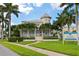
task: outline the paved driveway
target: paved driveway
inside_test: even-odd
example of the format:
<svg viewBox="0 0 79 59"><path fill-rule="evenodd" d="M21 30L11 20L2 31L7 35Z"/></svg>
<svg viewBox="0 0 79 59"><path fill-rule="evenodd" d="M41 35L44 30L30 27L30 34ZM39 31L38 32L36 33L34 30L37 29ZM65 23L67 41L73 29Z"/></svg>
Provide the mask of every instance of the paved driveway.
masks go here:
<svg viewBox="0 0 79 59"><path fill-rule="evenodd" d="M19 55L7 48L1 45L0 46L0 56L19 56Z"/></svg>

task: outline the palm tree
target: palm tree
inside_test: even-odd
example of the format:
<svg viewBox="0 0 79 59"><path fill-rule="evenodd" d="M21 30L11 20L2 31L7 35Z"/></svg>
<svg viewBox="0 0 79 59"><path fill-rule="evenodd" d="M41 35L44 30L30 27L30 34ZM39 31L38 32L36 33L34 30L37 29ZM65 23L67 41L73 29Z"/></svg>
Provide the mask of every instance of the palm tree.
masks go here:
<svg viewBox="0 0 79 59"><path fill-rule="evenodd" d="M3 30L4 26L4 20L5 22L4 14L5 10L3 5L0 5L0 17L2 25L1 36L2 40L4 35L3 33L4 29Z"/></svg>
<svg viewBox="0 0 79 59"><path fill-rule="evenodd" d="M70 25L74 22L74 18L73 14L74 14L73 10L68 10L70 11L64 10L60 15L59 13L57 18L58 20L53 24L56 26L61 29L61 34L62 32L61 39L63 39L63 26L67 24L68 26L68 30L70 33Z"/></svg>
<svg viewBox="0 0 79 59"><path fill-rule="evenodd" d="M20 32L20 35L24 36L23 35L23 29L25 29L26 28L24 24L20 24L17 26Z"/></svg>
<svg viewBox="0 0 79 59"><path fill-rule="evenodd" d="M12 30L11 36L16 36L20 37L20 32L18 26L19 25L12 25L11 28L11 32Z"/></svg>
<svg viewBox="0 0 79 59"><path fill-rule="evenodd" d="M4 3L5 7L4 8L6 9L7 15L6 13L6 18L10 19L9 20L9 37L11 37L11 15L12 13L18 17L19 10L18 12L18 6L16 5L12 5L12 3Z"/></svg>
<svg viewBox="0 0 79 59"><path fill-rule="evenodd" d="M75 17L72 15L74 14L73 10L69 10L71 11L65 11L64 13L66 17L66 23L68 26L68 32L70 32L70 27L72 23L75 23Z"/></svg>
<svg viewBox="0 0 79 59"><path fill-rule="evenodd" d="M58 19L55 23L54 25L58 27L58 29L61 29L61 39L63 39L63 26L66 25L66 15L65 17L64 13L60 13L62 14L58 14L57 20Z"/></svg>
<svg viewBox="0 0 79 59"><path fill-rule="evenodd" d="M62 7L65 5L67 5L64 10L66 10L67 11L72 8L72 9L73 9L75 13L74 12L75 16L75 20L77 27L76 27L78 31L78 9L79 3L69 3L71 4L67 3L63 3L59 6ZM73 8L71 7L74 7L75 5L75 8Z"/></svg>
<svg viewBox="0 0 79 59"><path fill-rule="evenodd" d="M78 25L78 11L79 3L69 3L71 4L65 3L63 3L59 6L62 7L65 5L67 5L67 7L65 7L65 10L69 10L71 8L75 6L74 10L75 14L75 19L77 32L79 32ZM79 34L77 35L78 37L78 46L79 44Z"/></svg>
<svg viewBox="0 0 79 59"><path fill-rule="evenodd" d="M79 3L69 3L71 4L65 3L63 3L59 6L62 7L65 5L67 5L67 8L66 6L64 10L68 11L69 9L75 6L74 10L75 14L75 19L76 25L77 27L76 27L78 31L78 10Z"/></svg>

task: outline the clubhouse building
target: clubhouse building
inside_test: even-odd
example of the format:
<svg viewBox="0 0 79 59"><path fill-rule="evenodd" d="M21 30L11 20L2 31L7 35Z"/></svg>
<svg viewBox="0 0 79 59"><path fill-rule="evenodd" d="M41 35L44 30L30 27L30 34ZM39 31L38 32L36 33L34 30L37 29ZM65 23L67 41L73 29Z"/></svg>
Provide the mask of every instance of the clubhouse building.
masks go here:
<svg viewBox="0 0 79 59"><path fill-rule="evenodd" d="M30 31L26 29L24 30L20 30L20 37L26 37L31 36L38 37L42 37L44 35L51 36L52 35L50 29L44 32L43 32L38 28L43 24L50 23L51 18L46 12L40 19L27 21L23 21L22 23L33 23L38 27L33 30L35 31Z"/></svg>

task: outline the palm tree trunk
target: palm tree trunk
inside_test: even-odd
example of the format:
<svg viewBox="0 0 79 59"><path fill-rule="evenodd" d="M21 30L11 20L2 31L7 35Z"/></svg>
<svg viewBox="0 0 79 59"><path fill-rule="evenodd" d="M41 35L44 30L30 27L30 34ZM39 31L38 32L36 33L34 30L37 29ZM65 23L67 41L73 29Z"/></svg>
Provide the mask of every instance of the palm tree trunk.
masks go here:
<svg viewBox="0 0 79 59"><path fill-rule="evenodd" d="M71 38L70 35L70 25L68 25L68 28L69 38Z"/></svg>
<svg viewBox="0 0 79 59"><path fill-rule="evenodd" d="M79 33L78 24L78 20L76 15L76 23L77 35L77 41L79 46L79 34L78 31Z"/></svg>
<svg viewBox="0 0 79 59"><path fill-rule="evenodd" d="M70 26L68 24L68 31L70 34Z"/></svg>
<svg viewBox="0 0 79 59"><path fill-rule="evenodd" d="M64 43L64 36L63 25L62 27L61 30L62 28L61 38L63 45Z"/></svg>
<svg viewBox="0 0 79 59"><path fill-rule="evenodd" d="M9 39L11 36L11 15L9 15Z"/></svg>
<svg viewBox="0 0 79 59"><path fill-rule="evenodd" d="M3 39L3 20L2 22L2 28L1 32L2 30L1 35L1 39Z"/></svg>
<svg viewBox="0 0 79 59"><path fill-rule="evenodd" d="M77 40L79 46L79 35L78 31L79 33L78 26L78 7L75 3L75 11L76 15L75 19L76 25L76 29L78 34L77 35L78 39L77 37L78 42Z"/></svg>
<svg viewBox="0 0 79 59"><path fill-rule="evenodd" d="M1 37L3 40L3 34L4 36L3 32L3 27L4 29L3 25L4 26L3 20L4 22L4 15L3 11L1 12L2 16L2 33Z"/></svg>
<svg viewBox="0 0 79 59"><path fill-rule="evenodd" d="M35 41L36 39L36 27L34 31L35 37Z"/></svg>
<svg viewBox="0 0 79 59"><path fill-rule="evenodd" d="M63 34L64 36L63 32L64 34L63 27L62 25L61 28L61 40L64 40Z"/></svg>

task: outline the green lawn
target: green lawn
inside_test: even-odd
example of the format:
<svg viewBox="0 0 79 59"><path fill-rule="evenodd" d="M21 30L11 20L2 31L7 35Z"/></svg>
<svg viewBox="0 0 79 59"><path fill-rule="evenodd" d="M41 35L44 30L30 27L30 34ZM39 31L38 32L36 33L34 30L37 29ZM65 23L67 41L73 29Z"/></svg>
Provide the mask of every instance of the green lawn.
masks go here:
<svg viewBox="0 0 79 59"><path fill-rule="evenodd" d="M17 43L20 44L24 45L34 43L36 41L25 41Z"/></svg>
<svg viewBox="0 0 79 59"><path fill-rule="evenodd" d="M66 44L62 44L62 42L60 41L50 41L52 42L46 41L48 42L44 41L36 44L31 45L39 48L47 49L48 50L57 52L69 55L79 56L79 47L76 43L78 42L72 42L68 41L64 43Z"/></svg>
<svg viewBox="0 0 79 59"><path fill-rule="evenodd" d="M6 47L10 49L20 55L25 56L47 56L44 54L42 54L32 50L19 46L13 44L9 44L9 42L3 42L5 41L1 42L0 40L0 44L1 44Z"/></svg>

